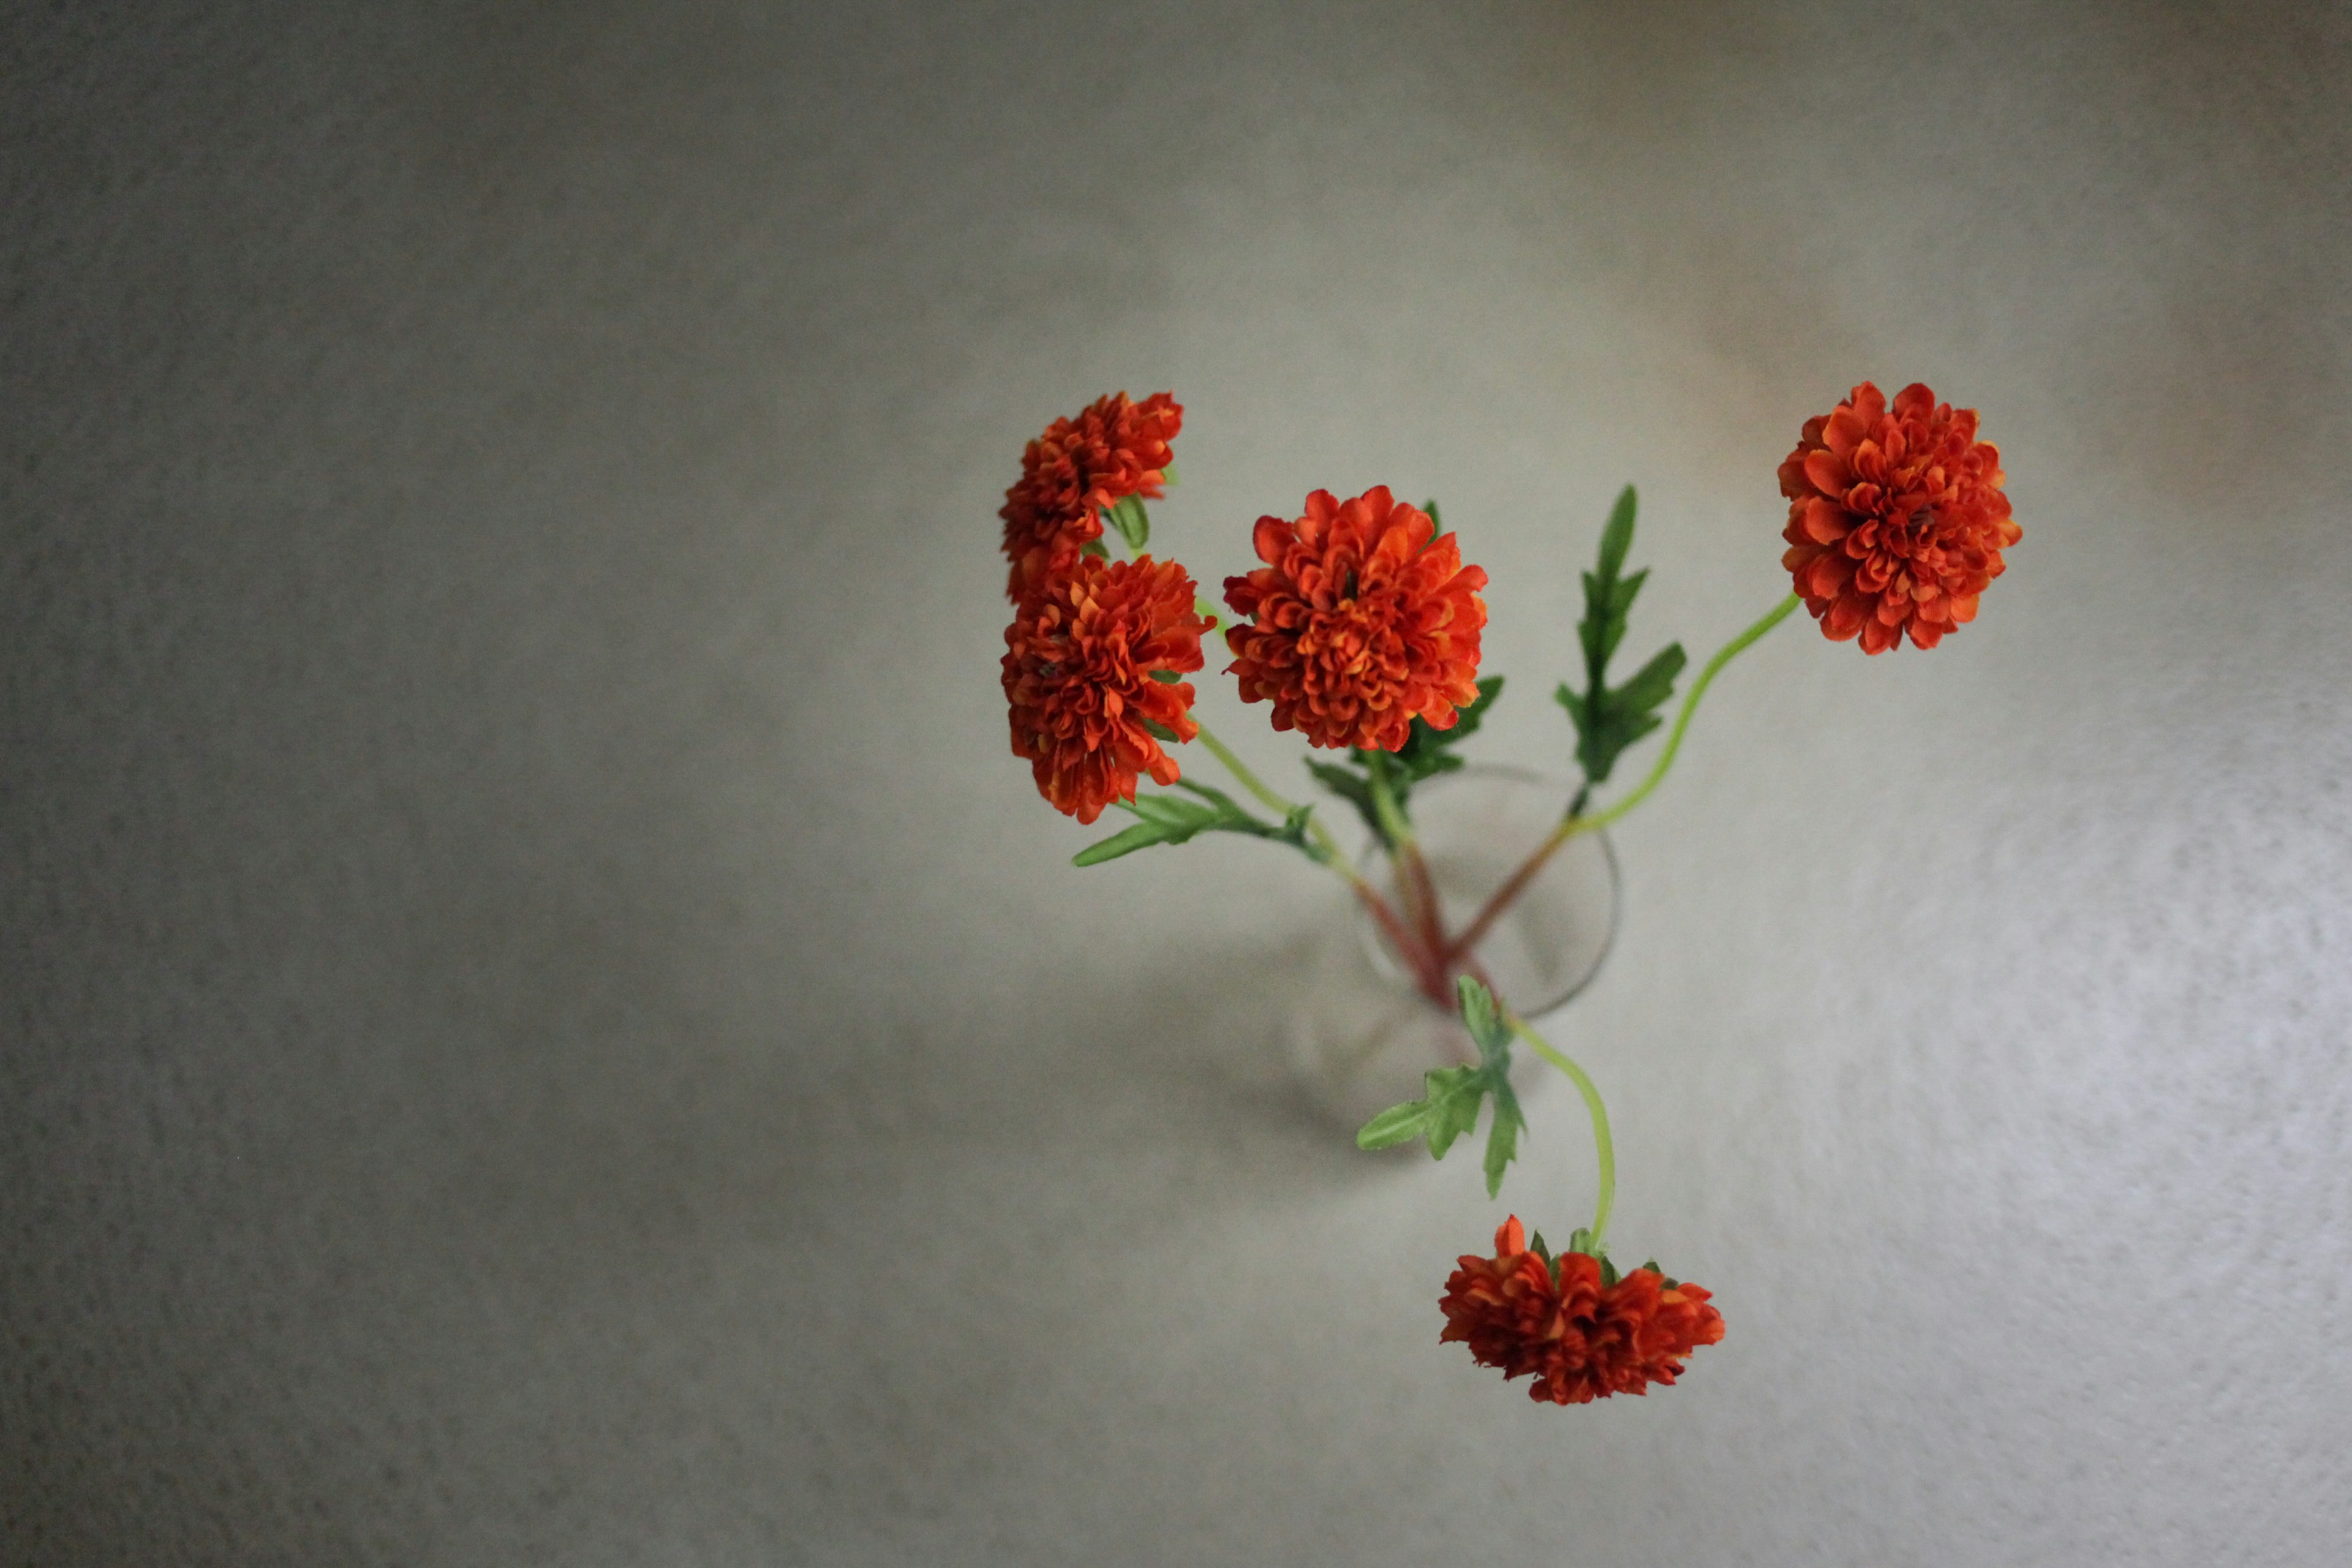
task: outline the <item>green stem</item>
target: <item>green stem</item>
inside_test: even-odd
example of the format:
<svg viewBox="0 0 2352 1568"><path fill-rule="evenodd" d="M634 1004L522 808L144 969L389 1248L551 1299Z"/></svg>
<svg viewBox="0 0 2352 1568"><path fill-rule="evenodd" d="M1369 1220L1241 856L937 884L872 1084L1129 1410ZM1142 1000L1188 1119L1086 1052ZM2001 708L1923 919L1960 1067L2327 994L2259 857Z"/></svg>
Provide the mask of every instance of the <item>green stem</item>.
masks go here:
<svg viewBox="0 0 2352 1568"><path fill-rule="evenodd" d="M1685 697L1664 750L1649 773L1631 794L1596 816L1588 818L1572 816L1563 823L1559 837L1610 826L1634 809L1658 786L1672 767L1695 710L1717 674L1734 658L1759 639L1798 607L1801 601L1793 592L1722 647L1709 661Z"/></svg>
<svg viewBox="0 0 2352 1568"><path fill-rule="evenodd" d="M1286 820L1297 805L1273 790L1212 731L1196 721L1196 739L1201 741L1251 795ZM1351 881L1361 881L1360 874L1320 819L1310 812L1307 824L1311 837L1340 873Z"/></svg>
<svg viewBox="0 0 2352 1568"><path fill-rule="evenodd" d="M1472 949L1566 841L1580 833L1603 828L1622 818L1654 791L1671 768L1696 706L1717 674L1734 658L1761 637L1794 610L1801 601L1793 593L1727 643L1711 658L1685 698L1664 749L1644 780L1626 797L1594 816L1576 815L1576 807L1496 891L1448 950L1449 962Z"/></svg>
<svg viewBox="0 0 2352 1568"><path fill-rule="evenodd" d="M1383 837L1387 838L1392 849L1402 850L1414 843L1414 837L1409 822L1398 804L1389 781L1385 763L1385 753L1367 751L1365 757L1371 797Z"/></svg>
<svg viewBox="0 0 2352 1568"><path fill-rule="evenodd" d="M1600 1257L1613 1204L1615 1179L1613 1147L1606 1110L1596 1086L1580 1066L1537 1034L1514 1014L1510 1020L1514 1032L1547 1060L1569 1077L1581 1094L1591 1117L1598 1157L1599 1188L1595 1216L1590 1232L1592 1256Z"/></svg>

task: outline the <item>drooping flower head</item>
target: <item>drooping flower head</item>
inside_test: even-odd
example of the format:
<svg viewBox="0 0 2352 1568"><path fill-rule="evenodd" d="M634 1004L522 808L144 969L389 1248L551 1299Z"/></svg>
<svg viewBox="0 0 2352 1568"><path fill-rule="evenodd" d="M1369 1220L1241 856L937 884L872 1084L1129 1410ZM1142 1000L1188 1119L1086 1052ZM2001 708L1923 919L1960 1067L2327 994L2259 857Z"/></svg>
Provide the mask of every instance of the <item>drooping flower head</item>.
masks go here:
<svg viewBox="0 0 2352 1568"><path fill-rule="evenodd" d="M1196 694L1189 683L1154 679L1155 672L1190 672L1202 668L1202 636L1214 625L1195 613L1197 585L1181 565L1145 555L1129 563L1083 556L1036 585L1006 631L1002 679L1010 705L1012 751L1031 762L1039 792L1056 808L1090 825L1113 799L1134 801L1139 773L1166 785L1180 777L1180 769L1148 727L1152 722L1187 742L1198 731L1188 713Z"/></svg>
<svg viewBox="0 0 2352 1568"><path fill-rule="evenodd" d="M1807 420L1797 447L1779 468L1780 489L1790 502L1783 564L1826 636L1840 641L1859 637L1864 652L1874 655L1898 645L1905 633L1923 650L1976 616L1979 594L2005 569L2001 552L2022 536L2011 517L1996 447L1977 439L1978 414L1938 403L1927 386L1914 383L1896 395L1891 409L1875 385L1865 382L1827 416Z"/></svg>
<svg viewBox="0 0 2352 1568"><path fill-rule="evenodd" d="M1264 566L1225 582L1225 603L1255 624L1234 626L1225 633L1244 701L1270 700L1275 730L1300 731L1313 747L1400 749L1418 715L1440 731L1453 728L1458 707L1474 701L1486 606L1478 592L1488 581L1482 568L1462 563L1456 535L1437 536L1432 518L1378 487L1343 504L1323 489L1309 495L1301 518L1260 517L1253 541Z"/></svg>
<svg viewBox="0 0 2352 1568"><path fill-rule="evenodd" d="M1440 1342L1465 1342L1477 1363L1501 1369L1507 1380L1534 1373L1529 1397L1559 1405L1580 1404L1619 1394L1643 1394L1652 1383L1671 1386L1684 1370L1683 1357L1724 1337L1723 1322L1706 1289L1665 1279L1653 1268L1638 1268L1608 1284L1597 1258L1574 1251L1550 1258L1528 1248L1521 1223L1513 1215L1496 1231L1494 1258L1465 1255L1448 1280L1441 1306L1447 1321Z"/></svg>
<svg viewBox="0 0 2352 1568"><path fill-rule="evenodd" d="M1181 429L1182 410L1169 392L1153 395L1139 405L1123 392L1101 397L1074 418L1057 419L1025 448L1021 479L1009 489L1000 516L1005 523L1003 547L1013 566L1006 592L1014 604L1052 573L1066 570L1086 544L1102 534L1101 510L1129 496L1161 499L1172 440Z"/></svg>

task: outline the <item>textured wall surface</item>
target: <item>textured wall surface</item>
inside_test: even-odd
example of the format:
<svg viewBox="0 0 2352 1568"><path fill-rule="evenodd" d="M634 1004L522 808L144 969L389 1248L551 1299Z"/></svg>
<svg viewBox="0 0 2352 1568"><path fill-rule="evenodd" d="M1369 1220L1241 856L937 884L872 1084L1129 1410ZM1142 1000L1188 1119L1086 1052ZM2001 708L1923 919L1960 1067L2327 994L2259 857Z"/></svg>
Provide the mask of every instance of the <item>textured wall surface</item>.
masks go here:
<svg viewBox="0 0 2352 1568"><path fill-rule="evenodd" d="M1259 6L10 6L0 25L0 1552L8 1563L1663 1563L1789 1564L2328 1563L2352 1528L2352 144L2347 8L1328 5ZM1617 835L1629 895L1616 952L1559 1026L1618 1110L1621 1242L1713 1286L1731 1328L1676 1389L1573 1411L1537 1406L1436 1337L1439 1283L1509 1207L1564 1232L1591 1202L1591 1150L1570 1096L1539 1096L1527 1158L1492 1205L1465 1163L1364 1157L1302 1104L1277 1039L1296 931L1334 902L1310 867L1237 838L1073 871L1080 843L1004 752L995 508L1026 436L1102 390L1174 388L1189 411L1159 538L1208 579L1245 567L1248 522L1322 486L1435 494L1493 581L1487 667L1517 677L1481 754L1560 769L1577 571L1620 484L1644 493L1636 641L1713 646L1784 592L1774 470L1801 423L1865 376L1981 407L2026 534L1977 624L1937 652L1868 659L1791 623L1720 680L1670 785ZM1292 748L1213 677L1202 711L1271 774L1302 783Z"/></svg>

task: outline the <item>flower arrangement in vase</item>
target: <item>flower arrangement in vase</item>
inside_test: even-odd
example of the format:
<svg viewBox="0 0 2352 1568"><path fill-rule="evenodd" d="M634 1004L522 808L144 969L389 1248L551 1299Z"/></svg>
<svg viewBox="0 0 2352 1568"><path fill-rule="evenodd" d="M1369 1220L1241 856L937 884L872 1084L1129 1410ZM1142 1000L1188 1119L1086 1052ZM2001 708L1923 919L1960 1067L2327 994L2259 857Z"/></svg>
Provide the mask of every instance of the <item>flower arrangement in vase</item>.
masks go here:
<svg viewBox="0 0 2352 1568"><path fill-rule="evenodd" d="M1013 614L1002 666L1013 753L1028 761L1043 798L1085 825L1116 806L1135 820L1073 857L1080 868L1220 831L1266 840L1340 878L1378 935L1381 952L1421 997L1459 1020L1456 1059L1424 1071L1420 1096L1372 1113L1356 1135L1364 1149L1422 1142L1439 1159L1486 1116L1487 1194L1496 1196L1526 1123L1510 1075L1518 1045L1572 1080L1590 1114L1600 1173L1596 1214L1557 1253L1512 1215L1496 1232L1492 1255L1465 1255L1444 1289L1442 1341L1466 1342L1477 1363L1533 1379L1530 1396L1563 1405L1674 1383L1695 1349L1720 1340L1724 1322L1705 1288L1675 1280L1652 1262L1621 1272L1606 1248L1615 1164L1606 1107L1590 1076L1536 1031L1496 972L1486 944L1565 849L1590 843L1653 795L1672 770L1699 701L1726 666L1803 605L1826 637L1877 655L1908 642L1927 650L1969 621L2021 531L2010 514L1997 448L1977 438L1978 418L1914 383L1890 400L1866 382L1826 415L1808 420L1779 473L1791 593L1721 646L1690 683L1646 773L1610 802L1596 800L1626 753L1662 727L1688 660L1679 642L1657 651L1622 681L1610 677L1647 570L1627 572L1637 505L1628 486L1604 525L1578 630L1583 667L1554 693L1572 726L1580 778L1551 823L1494 884L1450 905L1414 820L1414 801L1465 763L1458 751L1504 690L1502 677L1479 675L1486 573L1467 560L1434 501L1414 508L1380 486L1347 500L1316 489L1297 516L1260 516L1249 536L1258 564L1223 581L1224 641L1241 697L1307 742L1311 780L1362 821L1372 870L1345 850L1318 806L1276 792L1192 715L1205 638L1222 620L1183 566L1150 555L1148 502L1164 498L1183 411L1170 394L1106 396L1030 441L1001 512ZM1171 748L1199 743L1246 798L1186 774Z"/></svg>

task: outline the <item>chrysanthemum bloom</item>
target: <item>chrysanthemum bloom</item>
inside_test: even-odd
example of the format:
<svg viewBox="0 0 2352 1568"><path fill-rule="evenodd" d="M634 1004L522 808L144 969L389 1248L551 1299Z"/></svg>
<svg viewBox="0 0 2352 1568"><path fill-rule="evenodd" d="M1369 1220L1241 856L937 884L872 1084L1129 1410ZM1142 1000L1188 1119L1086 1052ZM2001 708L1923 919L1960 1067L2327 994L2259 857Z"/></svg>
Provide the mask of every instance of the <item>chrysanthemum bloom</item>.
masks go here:
<svg viewBox="0 0 2352 1568"><path fill-rule="evenodd" d="M1684 1369L1683 1357L1724 1337L1723 1321L1702 1287L1669 1280L1645 1266L1606 1286L1597 1259L1573 1251L1550 1259L1527 1249L1521 1223L1513 1215L1496 1232L1496 1257L1462 1256L1440 1304L1448 1321L1440 1342L1466 1342L1477 1363L1499 1368L1507 1379L1535 1373L1529 1397L1559 1405L1580 1404L1618 1394L1643 1394L1651 1383L1672 1385Z"/></svg>
<svg viewBox="0 0 2352 1568"><path fill-rule="evenodd" d="M1196 694L1189 683L1156 680L1154 672L1189 672L1202 668L1202 636L1214 625L1195 613L1197 585L1181 565L1145 555L1129 563L1084 556L1036 586L1006 631L1002 680L1010 703L1011 749L1030 761L1039 791L1056 808L1090 825L1113 799L1134 801L1139 773L1164 785L1180 777L1180 768L1148 728L1152 722L1187 742L1198 731L1188 713Z"/></svg>
<svg viewBox="0 0 2352 1568"><path fill-rule="evenodd" d="M1906 632L1916 646L1927 649L1977 613L1979 594L2005 569L2001 552L2022 536L2011 516L1996 446L1977 440L1978 414L1938 403L1927 386L1914 383L1896 395L1891 410L1875 384L1864 383L1830 415L1807 420L1798 445L1779 470L1780 489L1790 503L1783 563L1827 637L1840 641L1858 637L1867 655L1897 646Z"/></svg>
<svg viewBox="0 0 2352 1568"><path fill-rule="evenodd" d="M1343 504L1322 489L1307 498L1305 515L1292 521L1267 515L1255 523L1254 545L1265 566L1225 582L1225 603L1255 624L1234 626L1225 633L1244 701L1271 700L1275 730L1298 730L1314 747L1400 749L1416 715L1441 731L1454 727L1457 706L1474 701L1486 606L1478 592L1488 581L1482 568L1462 563L1456 535L1437 536L1429 514L1394 500L1381 486Z"/></svg>
<svg viewBox="0 0 2352 1568"><path fill-rule="evenodd" d="M1025 448L1021 479L1008 489L1000 515L1005 523L1003 547L1013 567L1006 593L1014 603L1053 572L1066 570L1086 543L1102 535L1101 510L1129 496L1161 499L1172 440L1181 429L1182 409L1169 392L1154 395L1138 405L1123 392L1102 397L1074 418L1059 418Z"/></svg>

